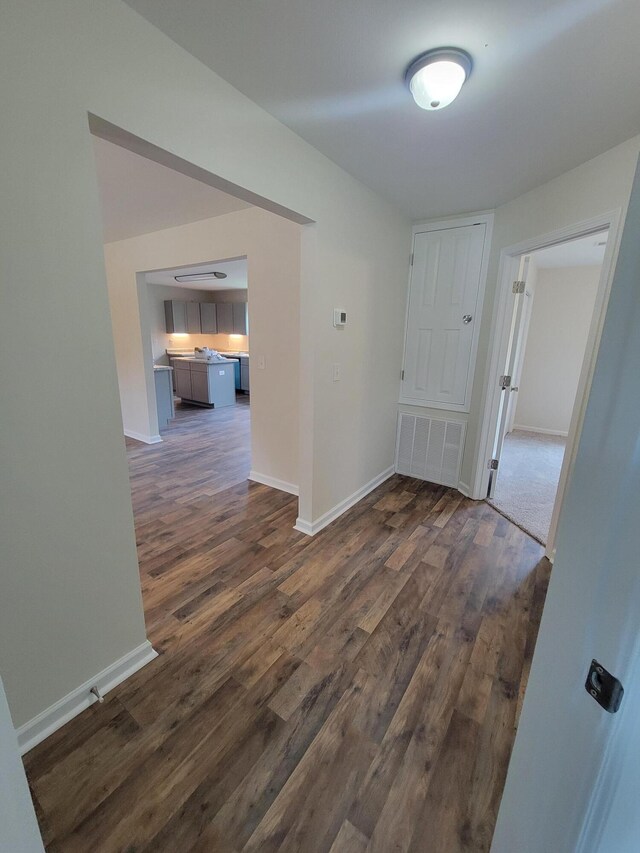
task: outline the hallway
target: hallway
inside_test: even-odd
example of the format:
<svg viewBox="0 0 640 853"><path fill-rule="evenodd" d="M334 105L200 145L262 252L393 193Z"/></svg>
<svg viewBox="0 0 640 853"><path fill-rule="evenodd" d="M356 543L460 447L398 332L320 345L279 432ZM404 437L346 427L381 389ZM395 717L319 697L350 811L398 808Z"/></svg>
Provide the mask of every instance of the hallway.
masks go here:
<svg viewBox="0 0 640 853"><path fill-rule="evenodd" d="M542 609L550 568L538 544L483 502L468 501L455 491L396 475L313 539L293 530L298 502L293 496L247 481L249 406L228 409L184 411L155 447L127 441L147 628L159 657L27 755L26 765L45 841L55 851L288 851L455 853L488 851Z"/></svg>

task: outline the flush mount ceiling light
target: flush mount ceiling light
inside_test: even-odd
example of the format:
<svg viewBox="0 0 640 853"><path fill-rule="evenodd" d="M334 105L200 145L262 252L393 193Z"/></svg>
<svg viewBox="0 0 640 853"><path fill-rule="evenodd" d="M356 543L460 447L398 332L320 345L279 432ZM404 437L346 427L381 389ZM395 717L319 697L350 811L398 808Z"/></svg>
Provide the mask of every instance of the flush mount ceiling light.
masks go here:
<svg viewBox="0 0 640 853"><path fill-rule="evenodd" d="M464 83L471 73L472 65L472 58L466 51L456 48L437 48L426 52L415 59L409 66L405 74L405 80L417 105L423 109L433 111L441 109L452 103L459 93Z"/></svg>
<svg viewBox="0 0 640 853"><path fill-rule="evenodd" d="M227 277L226 273L218 271L214 271L207 273L197 273L174 276L175 281L180 282L199 281L210 280L211 278L224 279Z"/></svg>

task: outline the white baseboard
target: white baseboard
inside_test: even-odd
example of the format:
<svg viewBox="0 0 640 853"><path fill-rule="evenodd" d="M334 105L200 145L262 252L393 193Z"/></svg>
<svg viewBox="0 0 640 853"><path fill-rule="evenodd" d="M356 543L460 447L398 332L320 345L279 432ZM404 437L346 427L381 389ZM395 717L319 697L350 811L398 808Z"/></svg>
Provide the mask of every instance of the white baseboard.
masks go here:
<svg viewBox="0 0 640 853"><path fill-rule="evenodd" d="M105 694L155 658L157 654L148 640L140 645L88 680L16 730L21 755L26 753L97 700L90 692L92 686L97 686L101 694Z"/></svg>
<svg viewBox="0 0 640 853"><path fill-rule="evenodd" d="M391 466L348 497L336 505L313 522L298 517L294 526L295 529L308 535L313 536L340 516L376 488L392 476L395 472L395 467Z"/></svg>
<svg viewBox="0 0 640 853"><path fill-rule="evenodd" d="M161 443L162 439L159 434L153 436L145 434L139 433L135 431L125 429L124 434L125 436L144 443L149 445L154 444Z"/></svg>
<svg viewBox="0 0 640 853"><path fill-rule="evenodd" d="M296 496L299 494L299 489L297 485L251 470L248 477L249 480L280 490Z"/></svg>
<svg viewBox="0 0 640 853"><path fill-rule="evenodd" d="M519 425L514 425L512 430L517 430L522 431L529 432L566 437L568 436L568 431L553 430L535 427L531 426Z"/></svg>
<svg viewBox="0 0 640 853"><path fill-rule="evenodd" d="M311 536L318 531L313 529L313 525L309 522L302 519L298 517L294 526L294 529Z"/></svg>

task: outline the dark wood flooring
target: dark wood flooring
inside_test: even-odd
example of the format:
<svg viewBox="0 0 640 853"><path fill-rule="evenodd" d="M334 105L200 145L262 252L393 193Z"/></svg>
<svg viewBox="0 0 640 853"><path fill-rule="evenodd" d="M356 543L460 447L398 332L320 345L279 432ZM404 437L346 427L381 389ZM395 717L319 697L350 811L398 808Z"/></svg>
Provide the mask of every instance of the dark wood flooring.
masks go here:
<svg viewBox="0 0 640 853"><path fill-rule="evenodd" d="M45 841L50 851L199 851L226 853L284 851L451 853L488 851L549 577L541 546L489 507L444 488L396 475L313 539L293 530L297 501L291 496L248 481L249 406L212 411L182 407L163 444L150 447L127 441L148 635L161 656L26 756L26 765Z"/></svg>

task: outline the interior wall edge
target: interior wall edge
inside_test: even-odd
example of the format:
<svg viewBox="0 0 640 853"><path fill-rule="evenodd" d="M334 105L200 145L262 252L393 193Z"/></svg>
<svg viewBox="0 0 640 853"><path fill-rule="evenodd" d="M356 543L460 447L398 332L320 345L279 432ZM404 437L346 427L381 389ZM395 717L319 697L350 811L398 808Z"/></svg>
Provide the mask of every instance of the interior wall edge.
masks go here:
<svg viewBox="0 0 640 853"><path fill-rule="evenodd" d="M75 688L66 695L18 728L16 732L21 753L25 754L72 719L98 700L90 692L95 685L103 696L158 656L148 639Z"/></svg>

